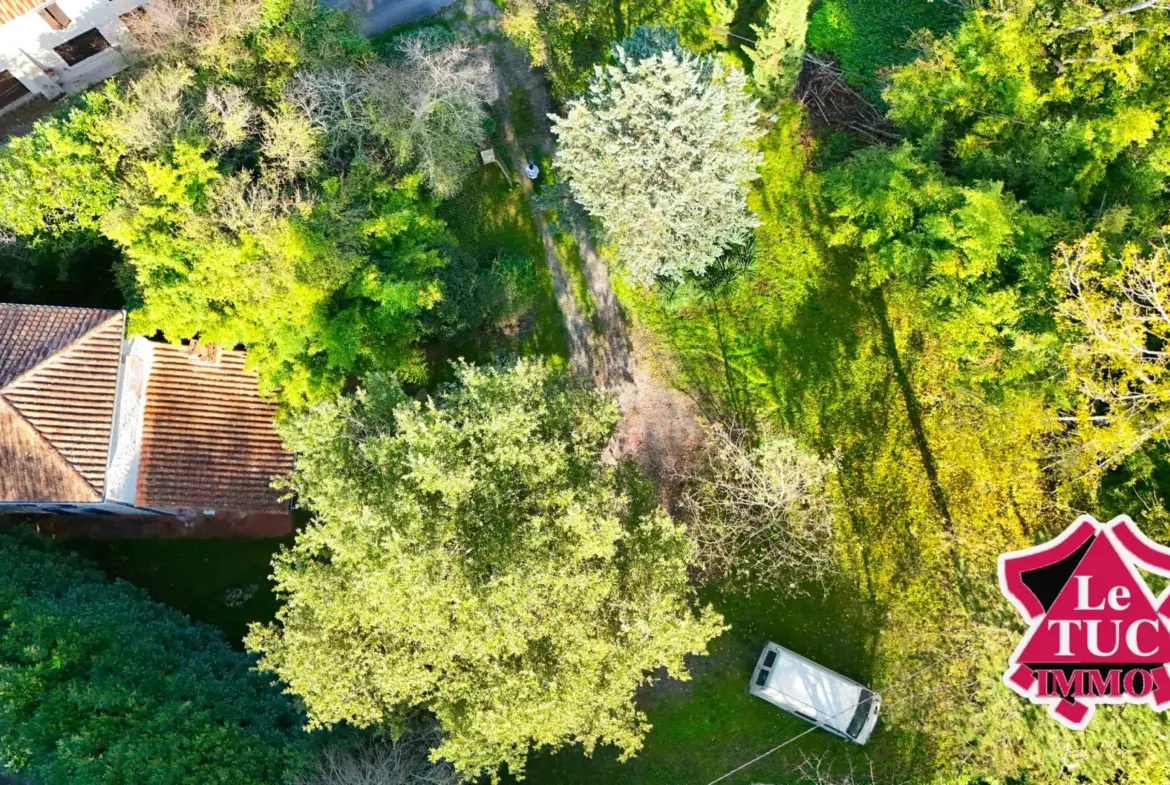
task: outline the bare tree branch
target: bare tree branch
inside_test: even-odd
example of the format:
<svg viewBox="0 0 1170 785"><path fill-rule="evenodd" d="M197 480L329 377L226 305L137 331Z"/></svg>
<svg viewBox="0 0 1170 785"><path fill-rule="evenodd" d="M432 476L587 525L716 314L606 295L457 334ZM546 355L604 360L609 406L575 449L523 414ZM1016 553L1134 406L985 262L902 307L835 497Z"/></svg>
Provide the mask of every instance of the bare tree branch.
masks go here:
<svg viewBox="0 0 1170 785"><path fill-rule="evenodd" d="M827 486L832 471L831 464L799 448L791 438L766 434L757 446L748 446L745 435L716 426L709 441L712 447L706 467L699 473L685 477L683 504L692 516L692 530L699 547L699 561L711 575L743 575L759 581L799 576L799 580L820 580L836 565L833 537L833 508Z"/></svg>
<svg viewBox="0 0 1170 785"><path fill-rule="evenodd" d="M475 155L485 136L486 103L493 83L491 64L482 48L458 39L440 43L428 35L415 34L396 44L393 64L374 64L360 68L297 72L285 94L285 101L299 109L322 135L327 159L343 161L360 154L384 158L399 166L413 166L440 197L454 193L468 171L475 165Z"/></svg>
<svg viewBox="0 0 1170 785"><path fill-rule="evenodd" d="M296 785L458 785L464 780L446 760L434 761L430 760L430 751L438 744L440 733L435 729L406 733L395 742L387 739L370 742L355 749L332 746L326 747L318 758L316 775L300 781Z"/></svg>
<svg viewBox="0 0 1170 785"><path fill-rule="evenodd" d="M1122 16L1135 13L1150 8L1155 8L1164 10L1170 7L1158 0L1138 0L1128 5L1104 14L1062 32L1061 36L1084 31L1094 26L1105 23Z"/></svg>

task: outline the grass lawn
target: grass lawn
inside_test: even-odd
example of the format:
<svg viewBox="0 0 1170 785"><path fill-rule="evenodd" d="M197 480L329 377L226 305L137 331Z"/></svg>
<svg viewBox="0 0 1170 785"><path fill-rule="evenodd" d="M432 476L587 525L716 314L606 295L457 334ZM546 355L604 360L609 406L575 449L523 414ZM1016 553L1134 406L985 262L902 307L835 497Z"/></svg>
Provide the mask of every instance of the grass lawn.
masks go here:
<svg viewBox="0 0 1170 785"><path fill-rule="evenodd" d="M703 785L785 740L807 730L810 725L747 693L749 678L763 644L771 639L863 683L868 683L874 625L868 605L851 587L841 584L822 594L819 587L810 587L811 596L787 599L708 590L702 597L721 611L732 628L713 643L710 657L693 660L693 681L660 683L639 698L653 726L641 751L624 765L617 762L613 749L599 749L591 760L576 747L556 754L535 754L530 762L527 782L539 785ZM794 781L793 769L804 753L823 756L838 766L865 766L867 754L877 759L894 741L880 723L869 744L861 748L819 729L724 782L735 785Z"/></svg>
<svg viewBox="0 0 1170 785"><path fill-rule="evenodd" d="M467 340L430 348L429 357L433 368L437 362L462 356L469 361L486 359L501 353L567 358L567 342L562 318L553 293L551 276L545 261L543 244L532 217L530 206L523 190L516 181L520 167L511 162L498 128L494 130L489 142L503 165L512 173L514 185L510 186L499 166L492 164L476 167L458 194L439 205L438 214L447 224L461 250L471 254L484 269L501 253L519 254L530 261L537 286L536 304L521 320L515 335L478 334ZM531 123L531 109L527 108L527 122Z"/></svg>
<svg viewBox="0 0 1170 785"><path fill-rule="evenodd" d="M938 36L954 29L962 19L965 9L962 5L933 0L818 0L810 10L808 41L810 50L832 53L847 73L847 80L872 99L880 99L882 70L908 62L918 55L918 48L911 43L916 31L927 29Z"/></svg>

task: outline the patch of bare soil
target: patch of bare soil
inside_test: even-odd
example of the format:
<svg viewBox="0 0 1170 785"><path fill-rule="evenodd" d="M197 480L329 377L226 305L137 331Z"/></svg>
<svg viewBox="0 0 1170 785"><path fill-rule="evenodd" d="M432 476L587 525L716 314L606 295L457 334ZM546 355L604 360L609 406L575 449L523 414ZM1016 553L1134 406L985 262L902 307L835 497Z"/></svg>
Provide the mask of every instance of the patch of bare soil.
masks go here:
<svg viewBox="0 0 1170 785"><path fill-rule="evenodd" d="M655 357L653 338L635 325L628 331L629 377L613 387L624 415L607 448L606 455L613 460L632 456L643 471L656 482L661 502L674 514L679 514L680 477L690 470L703 443L703 434L696 405L690 398L661 380L667 378L662 357Z"/></svg>

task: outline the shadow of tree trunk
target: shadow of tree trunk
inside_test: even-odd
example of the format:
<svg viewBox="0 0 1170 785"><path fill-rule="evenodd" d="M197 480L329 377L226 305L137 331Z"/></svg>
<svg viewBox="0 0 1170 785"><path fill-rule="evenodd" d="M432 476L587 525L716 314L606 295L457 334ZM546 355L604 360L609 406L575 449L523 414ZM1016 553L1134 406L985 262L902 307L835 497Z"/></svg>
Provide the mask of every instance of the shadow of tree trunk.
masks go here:
<svg viewBox="0 0 1170 785"><path fill-rule="evenodd" d="M890 323L886 300L882 288L876 288L869 293L870 304L881 333L883 351L891 363L895 379L902 395L913 440L920 455L927 478L932 499L946 531L950 544L951 558L954 565L961 595L966 605L968 596L966 574L958 548L954 522L947 500L945 491L940 481L937 463L931 450L923 422L921 406L910 381L897 346L896 337Z"/></svg>

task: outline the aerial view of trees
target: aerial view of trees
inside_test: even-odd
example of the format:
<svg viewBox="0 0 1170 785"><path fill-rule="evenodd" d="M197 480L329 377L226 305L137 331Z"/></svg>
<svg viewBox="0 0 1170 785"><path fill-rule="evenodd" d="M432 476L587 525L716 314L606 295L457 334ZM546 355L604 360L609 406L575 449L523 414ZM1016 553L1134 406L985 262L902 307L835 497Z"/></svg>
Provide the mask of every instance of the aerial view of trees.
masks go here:
<svg viewBox="0 0 1170 785"><path fill-rule="evenodd" d="M230 641L26 532L0 536L0 764L37 782L259 782L329 785L530 781L537 785L725 783L1162 783L1169 777L1170 711L1102 705L1085 731L1068 730L1003 685L1002 674L1023 629L997 585L997 556L1048 540L1080 514L1132 516L1149 538L1170 543L1170 302L1170 13L1164 4L1118 0L763 0L503 0L459 6L385 31L310 0L161 0L130 26L139 42L124 73L69 99L0 146L0 286L7 300L89 304L97 281L139 335L246 347L295 468L274 482L300 512L295 537L267 544L255 578L271 599L232 616ZM746 693L753 665L771 640L884 693L880 723L866 745L850 744ZM216 622L203 600L150 587L150 596ZM102 568L133 581L128 559L103 558ZM221 542L224 566L240 545Z"/></svg>
<svg viewBox="0 0 1170 785"><path fill-rule="evenodd" d="M377 368L418 377L424 313L457 307L464 292L446 290L441 271L449 263L451 240L420 185L443 195L456 185L483 133L481 99L491 74L481 56L467 45L418 34L398 43L389 64L376 61L365 38L352 32L347 18L296 0L278 13L280 25L268 25L258 4L196 5L212 21L196 25L199 14L179 8L152 26L141 74L124 88L113 84L85 96L78 108L44 123L6 148L0 168L6 230L35 244L85 232L112 240L124 255L124 286L138 306L133 315L137 330L177 340L197 335L228 345L246 344L267 388L292 403L313 400L340 387L347 375ZM280 59L264 55L265 49L281 49Z"/></svg>
<svg viewBox="0 0 1170 785"><path fill-rule="evenodd" d="M596 392L538 362L523 361L511 366L458 366L455 384L424 404L408 399L390 380L374 377L360 394L317 406L285 425L285 437L299 457L289 485L317 516L292 549L275 559L275 587L288 601L274 625L254 628L247 643L305 702L312 725L347 722L361 726L392 720L419 706L433 713L445 734L437 750L467 776L496 772L502 764L520 774L529 746L613 744L630 756L640 748L647 721L631 699L653 670L663 666L674 678L687 678L683 655L702 653L721 625L711 608L693 609L686 574L693 550L681 527L668 518L635 468L605 466L598 459L618 417L617 409Z"/></svg>

